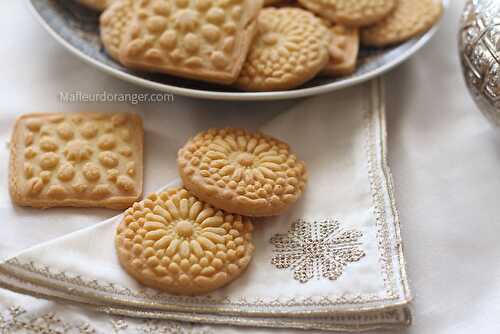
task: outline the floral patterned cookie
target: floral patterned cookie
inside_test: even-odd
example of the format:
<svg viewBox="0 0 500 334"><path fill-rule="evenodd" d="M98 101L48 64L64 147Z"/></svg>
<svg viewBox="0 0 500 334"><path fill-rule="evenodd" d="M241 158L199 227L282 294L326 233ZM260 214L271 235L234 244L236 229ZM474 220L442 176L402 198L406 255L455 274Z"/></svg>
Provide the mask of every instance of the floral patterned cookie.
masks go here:
<svg viewBox="0 0 500 334"><path fill-rule="evenodd" d="M261 10L258 19L258 32L238 80L235 85L246 91L261 91L286 90L299 86L312 78L322 70L328 61L329 57L328 49L330 41L330 33L320 20L311 13L303 9L287 7L279 8L268 7Z"/></svg>
<svg viewBox="0 0 500 334"><path fill-rule="evenodd" d="M362 30L361 41L363 45L380 47L400 43L419 35L427 31L438 21L442 14L443 8L441 0L397 0L397 6L393 13L385 19L372 26Z"/></svg>
<svg viewBox="0 0 500 334"><path fill-rule="evenodd" d="M124 217L117 229L115 242L119 260L125 270L142 284L174 294L191 295L206 293L221 287L236 279L247 267L251 259L254 248L252 241L252 224L248 218L227 213L201 201L186 189L180 188L172 188L157 194L151 194L145 200L136 203L124 213Z"/></svg>
<svg viewBox="0 0 500 334"><path fill-rule="evenodd" d="M258 133L251 133L245 130L228 128L229 129L211 129L196 136L187 142L179 152L178 159L180 174L186 188L203 200L230 212L248 216L266 216L279 215L300 197L304 190L307 180L307 173L305 163L292 154L288 145L272 137Z"/></svg>

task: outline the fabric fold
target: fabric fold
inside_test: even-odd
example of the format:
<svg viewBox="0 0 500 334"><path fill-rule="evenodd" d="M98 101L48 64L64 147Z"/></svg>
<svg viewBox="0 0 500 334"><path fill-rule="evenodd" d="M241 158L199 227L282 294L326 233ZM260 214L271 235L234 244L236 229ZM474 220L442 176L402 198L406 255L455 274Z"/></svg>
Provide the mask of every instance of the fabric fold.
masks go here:
<svg viewBox="0 0 500 334"><path fill-rule="evenodd" d="M387 165L383 84L378 80L330 95L331 99L321 97L305 100L264 125L261 130L289 143L300 158L307 162L310 180L305 194L293 208L281 216L254 220L256 249L253 260L246 272L232 284L207 295L191 297L174 296L141 286L120 267L114 248L114 234L121 215L91 227L28 249L0 264L0 285L15 291L83 306L111 314L145 318L164 319L215 324L326 330L360 330L408 325L411 320L409 305L411 298L406 275L399 224L390 171ZM173 180L168 186L180 184L178 180Z"/></svg>

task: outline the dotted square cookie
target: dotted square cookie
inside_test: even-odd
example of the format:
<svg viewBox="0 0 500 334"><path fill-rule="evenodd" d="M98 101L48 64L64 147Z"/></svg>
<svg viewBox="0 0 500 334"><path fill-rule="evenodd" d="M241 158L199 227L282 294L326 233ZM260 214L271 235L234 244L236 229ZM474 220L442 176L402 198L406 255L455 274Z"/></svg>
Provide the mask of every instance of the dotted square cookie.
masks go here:
<svg viewBox="0 0 500 334"><path fill-rule="evenodd" d="M123 37L119 54L121 63L130 68L163 73L194 79L226 84L231 84L236 80L242 67L252 40L256 32L256 18L263 4L263 0L141 0L136 2L131 21Z"/></svg>
<svg viewBox="0 0 500 334"><path fill-rule="evenodd" d="M143 175L143 130L142 121L139 116L127 113L111 113L82 112L78 113L45 113L22 115L16 122L10 145L11 152L9 189L14 202L20 205L42 208L70 206L75 207L103 207L117 209L127 208L141 196Z"/></svg>

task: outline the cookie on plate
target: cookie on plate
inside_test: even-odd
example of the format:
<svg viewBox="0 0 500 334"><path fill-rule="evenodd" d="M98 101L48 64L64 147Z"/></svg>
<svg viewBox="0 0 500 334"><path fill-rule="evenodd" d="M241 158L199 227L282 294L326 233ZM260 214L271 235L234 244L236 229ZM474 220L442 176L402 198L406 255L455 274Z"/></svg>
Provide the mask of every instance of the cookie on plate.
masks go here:
<svg viewBox="0 0 500 334"><path fill-rule="evenodd" d="M117 229L115 244L120 263L127 272L142 284L179 295L194 295L206 293L221 287L236 279L247 267L251 259L254 248L252 241L252 224L248 218L227 213L201 201L184 188L171 188L157 194L151 194L144 200L135 204L125 212L124 217Z"/></svg>
<svg viewBox="0 0 500 334"><path fill-rule="evenodd" d="M419 35L427 31L438 21L442 14L443 10L442 0L397 0L397 6L393 13L383 20L370 27L362 30L361 35L361 44L368 46L382 47L403 42Z"/></svg>
<svg viewBox="0 0 500 334"><path fill-rule="evenodd" d="M330 29L332 36L332 40L330 48L330 60L322 72L322 74L335 77L352 74L356 69L357 60L359 49L359 28L348 27L340 25L333 25Z"/></svg>
<svg viewBox="0 0 500 334"><path fill-rule="evenodd" d="M278 8L268 7L261 11L258 18L258 32L235 86L247 91L265 91L286 90L299 86L317 75L325 66L329 59L330 33L320 20L308 11L298 8Z"/></svg>
<svg viewBox="0 0 500 334"><path fill-rule="evenodd" d="M77 0L78 2L87 7L94 10L99 11L103 11L110 6L113 2L118 0Z"/></svg>
<svg viewBox="0 0 500 334"><path fill-rule="evenodd" d="M137 115L126 113L110 113L80 112L78 113L45 113L24 115L17 119L10 144L10 173L9 188L13 201L20 205L40 208L59 207L103 207L117 209L127 208L141 196L143 177L143 132L142 121Z"/></svg>
<svg viewBox="0 0 500 334"><path fill-rule="evenodd" d="M100 34L102 42L108 54L115 60L119 61L119 53L125 31L132 17L134 7L134 0L117 0L104 11L100 17Z"/></svg>
<svg viewBox="0 0 500 334"><path fill-rule="evenodd" d="M226 84L231 84L237 79L251 43L256 31L256 19L259 11L262 7L262 0L213 1L207 0L194 1L184 0L153 0L151 1L137 1L131 22L124 36L120 52L120 60L122 64L133 69L164 73L187 78Z"/></svg>
<svg viewBox="0 0 500 334"><path fill-rule="evenodd" d="M180 174L185 186L199 198L215 206L230 212L247 216L266 216L279 215L292 205L303 193L307 180L307 173L305 163L297 158L291 151L287 144L269 136L259 133L251 133L242 129L211 129L197 135L188 141L178 154L178 162Z"/></svg>
<svg viewBox="0 0 500 334"><path fill-rule="evenodd" d="M373 24L390 14L395 7L396 0L299 0L300 4L318 15L328 19L334 23L357 27L366 26Z"/></svg>

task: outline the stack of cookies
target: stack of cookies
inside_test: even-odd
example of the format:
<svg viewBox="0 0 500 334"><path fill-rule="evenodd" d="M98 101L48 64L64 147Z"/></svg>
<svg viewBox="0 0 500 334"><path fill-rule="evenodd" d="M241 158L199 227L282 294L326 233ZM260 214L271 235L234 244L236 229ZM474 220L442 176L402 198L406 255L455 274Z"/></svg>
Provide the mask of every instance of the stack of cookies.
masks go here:
<svg viewBox="0 0 500 334"><path fill-rule="evenodd" d="M197 0L77 0L95 10L104 10L100 21L102 42L110 56L130 69L160 73L238 87L245 91L268 91L292 89L319 75L328 76L348 75L355 71L359 45L367 47L383 47L403 42L427 31L440 18L442 11L442 0Z"/></svg>
<svg viewBox="0 0 500 334"><path fill-rule="evenodd" d="M144 200L135 204L125 212L124 218L117 230L116 245L119 260L126 271L141 283L175 294L191 295L206 293L223 286L234 280L247 268L254 250L252 235L253 226L249 217L260 217L278 215L288 209L303 193L307 179L305 164L292 154L288 145L274 138L258 133L251 133L241 129L211 129L196 136L187 142L178 152L178 168L184 187L168 189L157 194L150 195Z"/></svg>
<svg viewBox="0 0 500 334"><path fill-rule="evenodd" d="M240 129L212 129L201 133L188 141L178 152L178 167L184 186L151 194L140 202L143 184L143 128L141 119L134 114L115 113L80 112L76 113L45 113L22 115L16 122L10 145L10 175L9 186L12 199L18 205L40 208L61 207L103 207L117 209L127 208L118 227L115 241L118 257L124 269L141 283L175 294L191 295L205 293L228 284L242 273L250 262L254 249L252 238L253 226L249 217L262 217L279 215L289 208L303 193L307 180L306 165L294 155L287 144L269 136Z"/></svg>

